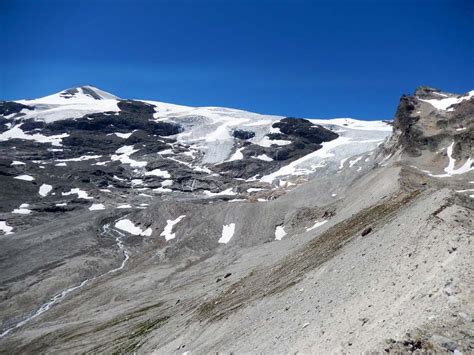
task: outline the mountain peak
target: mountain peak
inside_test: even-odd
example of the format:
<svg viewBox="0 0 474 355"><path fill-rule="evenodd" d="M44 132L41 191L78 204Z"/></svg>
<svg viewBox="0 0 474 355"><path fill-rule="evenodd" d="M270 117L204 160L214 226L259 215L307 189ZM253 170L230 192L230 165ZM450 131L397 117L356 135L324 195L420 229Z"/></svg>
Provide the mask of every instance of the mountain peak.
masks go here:
<svg viewBox="0 0 474 355"><path fill-rule="evenodd" d="M66 99L81 96L86 96L95 100L114 99L118 99L118 97L112 94L90 85L86 85L84 86L80 86L74 87L64 90L57 94L58 95Z"/></svg>

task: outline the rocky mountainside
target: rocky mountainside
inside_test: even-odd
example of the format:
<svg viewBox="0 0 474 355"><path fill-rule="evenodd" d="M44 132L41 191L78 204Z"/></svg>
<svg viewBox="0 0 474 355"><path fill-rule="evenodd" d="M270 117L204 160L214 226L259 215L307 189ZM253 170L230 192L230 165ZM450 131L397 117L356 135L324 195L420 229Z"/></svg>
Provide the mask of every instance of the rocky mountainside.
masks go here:
<svg viewBox="0 0 474 355"><path fill-rule="evenodd" d="M246 353L359 353L365 351L473 351L472 232L474 185L472 146L474 131L474 91L460 96L425 87L418 88L413 96L402 96L393 122L278 117L219 107L187 107L152 101L123 99L91 86L82 86L38 99L0 102L0 352L5 353Z"/></svg>

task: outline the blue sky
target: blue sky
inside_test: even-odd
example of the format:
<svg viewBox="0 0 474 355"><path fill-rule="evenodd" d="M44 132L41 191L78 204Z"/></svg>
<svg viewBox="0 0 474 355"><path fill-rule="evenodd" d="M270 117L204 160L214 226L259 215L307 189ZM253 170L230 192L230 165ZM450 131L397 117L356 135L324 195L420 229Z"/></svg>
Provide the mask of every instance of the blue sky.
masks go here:
<svg viewBox="0 0 474 355"><path fill-rule="evenodd" d="M40 97L73 86L90 84L125 98L142 98L189 105L234 107L262 113L280 114L298 117L350 117L366 119L392 118L402 93L411 93L418 85L430 85L449 91L462 93L474 88L474 2L470 0L429 0L277 1L171 0L167 1L117 0L50 1L46 0L0 0L0 39L3 47L0 56L0 99L14 99Z"/></svg>

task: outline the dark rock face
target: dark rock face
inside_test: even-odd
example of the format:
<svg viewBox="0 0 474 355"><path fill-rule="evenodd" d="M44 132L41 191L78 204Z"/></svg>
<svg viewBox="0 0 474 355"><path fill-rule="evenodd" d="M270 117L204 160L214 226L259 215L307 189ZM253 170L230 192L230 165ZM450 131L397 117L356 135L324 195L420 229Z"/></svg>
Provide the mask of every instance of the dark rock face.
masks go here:
<svg viewBox="0 0 474 355"><path fill-rule="evenodd" d="M45 123L41 121L36 121L32 119L31 119L23 121L21 128L24 131L31 131L37 129L42 129L45 127Z"/></svg>
<svg viewBox="0 0 474 355"><path fill-rule="evenodd" d="M10 101L0 101L0 115L6 116L12 114L17 113L24 109L32 110L34 109L33 107L14 102Z"/></svg>
<svg viewBox="0 0 474 355"><path fill-rule="evenodd" d="M129 132L135 130L142 130L152 135L165 136L175 135L183 131L179 124L164 122L157 122L153 120L154 106L144 103L130 100L128 101L121 101L117 104L121 110L118 114L108 112L91 114L85 116L77 119L56 121L51 123L46 126L51 132L60 133L74 131L90 131L106 133L121 132Z"/></svg>
<svg viewBox="0 0 474 355"><path fill-rule="evenodd" d="M97 100L101 100L102 98L93 90L87 87L83 87L81 88L84 93L85 94Z"/></svg>
<svg viewBox="0 0 474 355"><path fill-rule="evenodd" d="M273 133L267 134L270 140L284 140L292 143L283 146L275 144L270 147L265 147L245 141L241 146L244 159L222 163L215 167L222 174L236 178L249 178L257 174L262 175L269 173L279 168L282 162L288 163L321 148L321 143L338 138L338 134L318 125L313 125L309 120L294 118L285 118L273 124L273 128L279 128L282 133ZM256 159L259 155L265 155L272 160L267 161ZM242 132L241 136L246 138L246 131L238 130Z"/></svg>
<svg viewBox="0 0 474 355"><path fill-rule="evenodd" d="M130 100L123 100L118 102L118 106L122 112L125 112L131 114L136 114L144 116L148 116L152 115L155 111L154 109L154 105L149 104L142 102Z"/></svg>
<svg viewBox="0 0 474 355"><path fill-rule="evenodd" d="M304 119L292 118L285 118L280 121L273 124L273 128L279 128L282 133L289 136L297 137L300 142L307 143L311 143L320 144L323 142L330 141L335 139L339 136L337 134L327 129L317 125L313 125L310 121ZM270 139L286 139L280 135L269 135Z"/></svg>
<svg viewBox="0 0 474 355"><path fill-rule="evenodd" d="M454 157L457 159L464 159L469 158L472 151L473 131L471 128L474 123L474 99L464 100L457 104L452 105L448 110L439 110L433 109L427 113L422 113L420 110L421 100L430 99L442 99L447 95L441 96L433 93L441 92L439 90L427 87L422 87L417 89L414 96L403 95L400 100L396 113L393 125L398 138L398 145L402 146L407 154L413 156L419 156L424 149L435 151L439 148L439 144L447 138L451 136L455 142L454 151Z"/></svg>
<svg viewBox="0 0 474 355"><path fill-rule="evenodd" d="M415 125L421 117L413 115L418 101L414 97L403 95L400 100L396 113L394 121L394 128L400 131L399 143L406 149L406 152L412 155L419 155L419 146L426 144L423 140L423 134Z"/></svg>
<svg viewBox="0 0 474 355"><path fill-rule="evenodd" d="M422 99L427 99L438 98L440 97L435 94L437 93L441 93L441 90L432 87L426 86L419 86L415 91L414 95L419 98Z"/></svg>
<svg viewBox="0 0 474 355"><path fill-rule="evenodd" d="M64 90L64 91L60 93L60 95L62 98L69 99L73 97L74 97L75 94L78 93L78 89L76 88L69 88L71 89Z"/></svg>
<svg viewBox="0 0 474 355"><path fill-rule="evenodd" d="M240 129L236 129L232 133L234 137L243 140L245 140L253 138L255 135L255 133L251 131L248 131Z"/></svg>

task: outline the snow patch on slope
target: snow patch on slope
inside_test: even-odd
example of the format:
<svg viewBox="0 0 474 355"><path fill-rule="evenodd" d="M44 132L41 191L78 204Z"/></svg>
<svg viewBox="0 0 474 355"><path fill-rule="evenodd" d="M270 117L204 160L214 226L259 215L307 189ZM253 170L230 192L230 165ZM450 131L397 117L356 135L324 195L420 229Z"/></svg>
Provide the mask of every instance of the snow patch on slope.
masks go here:
<svg viewBox="0 0 474 355"><path fill-rule="evenodd" d="M226 244L230 241L234 234L235 230L235 223L231 223L227 225L223 225L222 234L219 240L218 239L218 243Z"/></svg>

